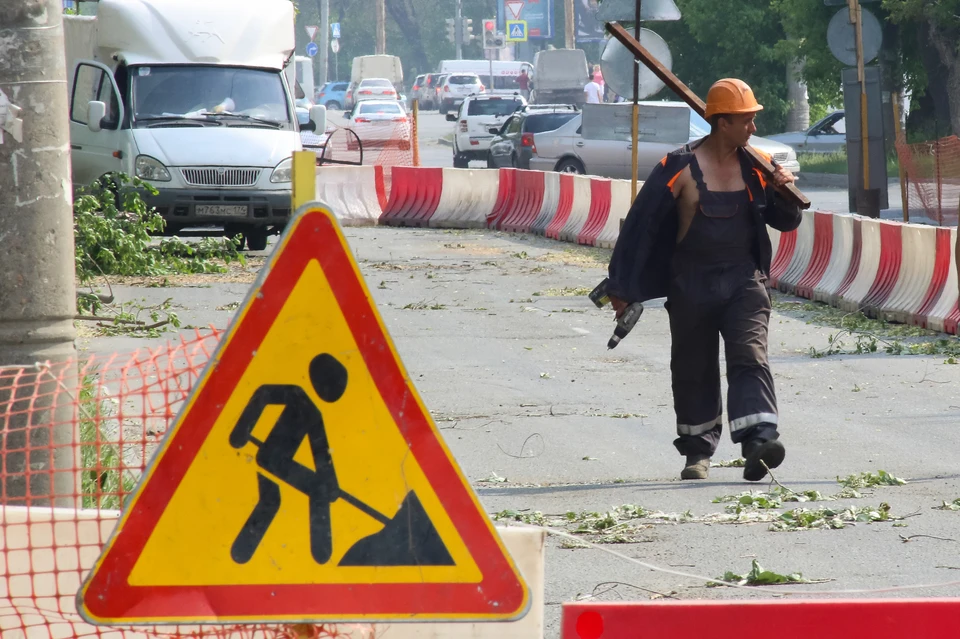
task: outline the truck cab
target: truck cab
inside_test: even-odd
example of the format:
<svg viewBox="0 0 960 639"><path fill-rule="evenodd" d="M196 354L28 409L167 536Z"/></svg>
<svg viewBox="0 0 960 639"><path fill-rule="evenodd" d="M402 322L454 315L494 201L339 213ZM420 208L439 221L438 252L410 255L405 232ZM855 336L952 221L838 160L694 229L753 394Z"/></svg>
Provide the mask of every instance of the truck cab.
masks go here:
<svg viewBox="0 0 960 639"><path fill-rule="evenodd" d="M159 193L142 192L145 201L166 220L166 233L176 233L186 227L219 227L230 236L241 232L250 250L263 250L269 234L281 232L291 214L292 153L302 149L293 93L287 78L293 64L294 34L293 4L284 0L99 0L96 17L64 16L70 102L69 110L73 182L82 186L110 173L123 173L149 182ZM312 107L309 127L325 130L325 108Z"/></svg>

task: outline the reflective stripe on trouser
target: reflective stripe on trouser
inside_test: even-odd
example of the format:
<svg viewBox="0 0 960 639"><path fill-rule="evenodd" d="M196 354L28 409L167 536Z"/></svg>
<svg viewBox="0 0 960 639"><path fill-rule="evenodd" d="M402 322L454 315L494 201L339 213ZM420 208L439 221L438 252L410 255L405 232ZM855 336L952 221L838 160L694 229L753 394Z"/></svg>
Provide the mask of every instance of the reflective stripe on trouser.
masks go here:
<svg viewBox="0 0 960 639"><path fill-rule="evenodd" d="M719 337L724 337L728 387L728 415L732 440L736 443L755 438L776 439L777 411L773 380L767 357L767 335L771 304L761 274L751 265L727 266L687 266L678 268L673 280L667 306L669 312L672 338L671 368L678 437L674 444L683 455L705 454L713 456L722 432L722 407L719 359Z"/></svg>

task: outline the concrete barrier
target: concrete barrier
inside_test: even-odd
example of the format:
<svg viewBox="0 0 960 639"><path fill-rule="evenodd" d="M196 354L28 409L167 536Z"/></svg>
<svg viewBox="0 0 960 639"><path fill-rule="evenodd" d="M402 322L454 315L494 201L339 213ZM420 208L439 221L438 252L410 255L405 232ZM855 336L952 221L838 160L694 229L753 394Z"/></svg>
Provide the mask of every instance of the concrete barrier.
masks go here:
<svg viewBox="0 0 960 639"><path fill-rule="evenodd" d="M916 225L903 225L901 229L902 259L899 275L888 297L879 305L879 309L885 319L903 323L910 323L911 318L918 312L925 300L929 287L933 280L936 261L937 231L935 227Z"/></svg>
<svg viewBox="0 0 960 639"><path fill-rule="evenodd" d="M808 268L813 252L814 240L814 212L804 211L801 223L794 233L796 234L795 246L789 261L778 276L777 288L785 292L794 293L797 284Z"/></svg>
<svg viewBox="0 0 960 639"><path fill-rule="evenodd" d="M427 226L431 217L436 211L441 197L443 186L443 169L439 168L407 167L395 166L392 170L390 197L387 206L379 220L383 224L398 226Z"/></svg>
<svg viewBox="0 0 960 639"><path fill-rule="evenodd" d="M846 215L831 215L832 229L832 241L830 259L823 274L818 282L813 285L810 298L819 301L831 304L835 303L838 292L849 270L854 257L854 217ZM859 252L859 244L857 250Z"/></svg>
<svg viewBox="0 0 960 639"><path fill-rule="evenodd" d="M366 166L349 167L345 166L317 166L315 182L316 198L330 206L343 226L367 226L376 225L382 213L378 192L378 167L380 171L380 179L382 183L382 167Z"/></svg>
<svg viewBox="0 0 960 639"><path fill-rule="evenodd" d="M805 272L801 277L796 286L796 294L807 298L811 298L815 286L819 283L826 271L832 255L834 232L834 225L833 220L835 216L829 213L814 212L814 227L813 248L809 263Z"/></svg>
<svg viewBox="0 0 960 639"><path fill-rule="evenodd" d="M443 187L436 211L429 219L429 226L449 228L486 228L487 219L496 205L499 188L499 172L487 170L445 168L442 175Z"/></svg>
<svg viewBox="0 0 960 639"><path fill-rule="evenodd" d="M939 299L927 316L926 323L928 328L953 334L957 334L957 327L960 320L960 311L958 311L958 280L955 266L957 257L955 253L957 234L957 228L951 228L948 246L950 253L949 267L944 287Z"/></svg>
<svg viewBox="0 0 960 639"><path fill-rule="evenodd" d="M498 190L496 202L494 207L487 219L487 227L493 229L501 229L500 225L504 217L511 209L513 201L516 196L516 176L517 170L510 168L498 169Z"/></svg>
<svg viewBox="0 0 960 639"><path fill-rule="evenodd" d="M585 224L590 211L592 196L592 178L584 176L576 175L572 177L574 182L573 201L570 214L562 228L558 231L556 239L569 242L576 242L576 238Z"/></svg>
<svg viewBox="0 0 960 639"><path fill-rule="evenodd" d="M560 230L562 230L570 216L574 206L576 187L577 181L575 176L571 174L561 174L560 179L560 197L558 206L554 216L548 221L543 234L548 238L559 239Z"/></svg>
<svg viewBox="0 0 960 639"><path fill-rule="evenodd" d="M837 305L844 310L854 312L860 309L861 302L865 299L872 288L879 270L881 249L880 238L880 225L877 220L866 218L860 218L856 221L860 229L860 243L859 260L857 264L852 263L851 268L856 267L856 271L838 293Z"/></svg>
<svg viewBox="0 0 960 639"><path fill-rule="evenodd" d="M902 231L908 226L895 222L879 221L880 239L880 256L875 279L867 293L860 302L860 306L863 311L875 317L880 316L880 309L890 296L899 277L903 260Z"/></svg>
<svg viewBox="0 0 960 639"><path fill-rule="evenodd" d="M607 221L597 237L596 246L604 248L613 248L618 238L621 220L626 217L632 205L631 192L631 182L627 180L611 180L611 205ZM638 183L638 188L642 188L643 183Z"/></svg>
<svg viewBox="0 0 960 639"><path fill-rule="evenodd" d="M529 232L543 236L546 227L557 213L561 205L562 190L560 185L564 182L561 180L562 174L555 172L549 172L544 174L544 193L540 210L530 227Z"/></svg>
<svg viewBox="0 0 960 639"><path fill-rule="evenodd" d="M928 327L928 319L933 312L942 296L947 294L946 286L951 273L956 274L953 254L954 238L954 231L949 228L936 228L935 259L930 281L920 306L917 311L907 320L912 324L924 327Z"/></svg>
<svg viewBox="0 0 960 639"><path fill-rule="evenodd" d="M601 231L604 227L610 214L612 194L611 189L611 180L599 178L591 178L591 206L585 224L574 240L579 244L594 246Z"/></svg>
<svg viewBox="0 0 960 639"><path fill-rule="evenodd" d="M515 187L514 196L510 206L499 221L498 228L510 232L528 232L530 228L540 213L544 197L545 182L543 172L517 169L515 175Z"/></svg>

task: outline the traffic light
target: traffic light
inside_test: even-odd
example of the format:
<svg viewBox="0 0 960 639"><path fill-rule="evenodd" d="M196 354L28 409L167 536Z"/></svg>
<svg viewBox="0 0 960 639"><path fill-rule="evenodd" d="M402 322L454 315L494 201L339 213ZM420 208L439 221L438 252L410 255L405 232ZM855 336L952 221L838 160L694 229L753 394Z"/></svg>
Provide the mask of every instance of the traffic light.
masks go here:
<svg viewBox="0 0 960 639"><path fill-rule="evenodd" d="M446 29L447 37L448 41L452 42L456 42L455 31L455 19L449 18L445 20L446 24Z"/></svg>
<svg viewBox="0 0 960 639"><path fill-rule="evenodd" d="M472 26L473 20L469 18L462 18L462 38L464 44L469 44L473 41L475 37L472 31Z"/></svg>
<svg viewBox="0 0 960 639"><path fill-rule="evenodd" d="M504 47L505 38L500 34L497 34L496 29L496 19L486 19L483 23L483 49L500 49Z"/></svg>

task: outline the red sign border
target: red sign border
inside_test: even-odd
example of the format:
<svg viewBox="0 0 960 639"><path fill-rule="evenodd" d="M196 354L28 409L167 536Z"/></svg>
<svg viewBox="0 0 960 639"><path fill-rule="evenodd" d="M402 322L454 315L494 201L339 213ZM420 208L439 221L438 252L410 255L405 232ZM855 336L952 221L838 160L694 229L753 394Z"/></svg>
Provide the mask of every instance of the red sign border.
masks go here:
<svg viewBox="0 0 960 639"><path fill-rule="evenodd" d="M530 591L425 410L391 342L333 214L320 206L311 206L294 220L228 331L140 483L128 507L77 597L80 614L94 624L296 621L449 620L509 620L523 617L530 605ZM315 259L320 263L378 390L417 461L483 576L481 583L442 583L168 586L129 586L128 577L165 509L233 391L308 264Z"/></svg>

